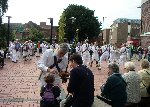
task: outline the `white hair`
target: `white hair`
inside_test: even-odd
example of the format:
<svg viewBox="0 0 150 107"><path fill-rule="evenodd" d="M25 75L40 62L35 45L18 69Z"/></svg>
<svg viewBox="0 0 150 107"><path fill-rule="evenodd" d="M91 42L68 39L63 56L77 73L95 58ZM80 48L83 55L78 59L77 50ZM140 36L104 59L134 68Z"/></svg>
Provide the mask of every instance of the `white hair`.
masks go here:
<svg viewBox="0 0 150 107"><path fill-rule="evenodd" d="M125 67L128 71L132 71L135 70L135 64L132 62L126 62L124 66L125 66Z"/></svg>
<svg viewBox="0 0 150 107"><path fill-rule="evenodd" d="M69 47L67 43L61 43L59 47L59 50L60 48L63 52L67 53L69 51Z"/></svg>

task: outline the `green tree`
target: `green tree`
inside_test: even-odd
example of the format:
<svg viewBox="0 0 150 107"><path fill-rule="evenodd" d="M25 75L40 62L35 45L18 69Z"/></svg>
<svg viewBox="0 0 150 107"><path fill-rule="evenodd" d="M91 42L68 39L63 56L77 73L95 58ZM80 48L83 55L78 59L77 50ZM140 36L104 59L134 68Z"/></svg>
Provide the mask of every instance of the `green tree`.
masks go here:
<svg viewBox="0 0 150 107"><path fill-rule="evenodd" d="M58 29L59 29L58 33L59 31L58 35L59 33L59 39L58 37L59 42L62 42L60 43L64 42L65 30L66 29L64 29L66 25L65 22L65 16L64 15L66 14L62 14L61 18L60 16L59 25L60 25Z"/></svg>
<svg viewBox="0 0 150 107"><path fill-rule="evenodd" d="M8 8L8 0L0 0L0 26L2 22L2 17L4 14L4 12L5 14Z"/></svg>
<svg viewBox="0 0 150 107"><path fill-rule="evenodd" d="M59 31L59 36L63 36L61 37L66 38L70 41L72 41L75 36L77 28L78 30L79 28L78 37L79 41L82 41L88 37L89 39L90 40L96 37L98 37L99 34L101 29L100 27L101 25L98 20L97 17L94 16L94 10L90 10L90 9L85 7L81 5L76 5L72 4L68 6L63 12L60 18L59 23L59 30L62 30L60 31ZM60 32L64 32L62 35Z"/></svg>
<svg viewBox="0 0 150 107"><path fill-rule="evenodd" d="M31 27L29 34L30 36L26 39L30 39L34 41L42 40L44 36L43 34L34 27Z"/></svg>
<svg viewBox="0 0 150 107"><path fill-rule="evenodd" d="M3 23L0 27L0 47L5 48L6 46L6 41L7 33L7 29L5 25Z"/></svg>

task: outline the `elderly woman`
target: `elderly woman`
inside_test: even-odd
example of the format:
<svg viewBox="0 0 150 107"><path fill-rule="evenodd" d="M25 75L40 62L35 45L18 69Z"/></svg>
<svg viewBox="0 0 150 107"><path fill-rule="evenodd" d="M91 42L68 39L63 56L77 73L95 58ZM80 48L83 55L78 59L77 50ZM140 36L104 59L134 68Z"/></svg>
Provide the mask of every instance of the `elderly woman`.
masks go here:
<svg viewBox="0 0 150 107"><path fill-rule="evenodd" d="M127 107L131 107L130 106L134 107L135 104L135 107L136 107L137 103L139 103L141 99L140 85L141 79L137 72L135 70L135 64L132 62L126 62L125 64L125 68L127 72L127 73L124 74L123 77L127 84Z"/></svg>
<svg viewBox="0 0 150 107"><path fill-rule="evenodd" d="M102 91L101 95L106 98L111 100L112 101L111 105L113 106L111 107L124 107L125 104L127 99L126 87L126 83L119 72L119 66L117 64L111 63L113 64L109 64L108 67L108 76L110 77L108 77L106 82L102 89Z"/></svg>
<svg viewBox="0 0 150 107"><path fill-rule="evenodd" d="M149 64L148 60L146 60L144 59L141 64L142 70L138 71L138 74L141 76L142 80L140 84L141 92L141 97L146 98L148 98L149 97L150 99L150 94L148 94L146 89L146 87L147 89L150 84L150 73Z"/></svg>

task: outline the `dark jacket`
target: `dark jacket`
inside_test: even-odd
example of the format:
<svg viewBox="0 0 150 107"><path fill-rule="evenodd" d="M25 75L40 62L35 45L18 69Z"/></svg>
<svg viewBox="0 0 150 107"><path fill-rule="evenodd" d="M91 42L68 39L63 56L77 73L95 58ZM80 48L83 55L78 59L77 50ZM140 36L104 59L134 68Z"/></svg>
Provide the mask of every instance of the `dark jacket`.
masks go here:
<svg viewBox="0 0 150 107"><path fill-rule="evenodd" d="M91 70L82 65L79 65L79 66L71 70L70 74L70 78L67 89L68 92L73 94L73 97L74 101L72 107L91 107L93 103L94 99L94 76Z"/></svg>
<svg viewBox="0 0 150 107"><path fill-rule="evenodd" d="M40 102L40 107L49 107L47 106L55 107L59 107L59 103L56 98L60 96L61 91L59 87L57 86L53 86L52 84L49 84L45 86L48 87L53 87L52 90L55 100L53 105L49 104L49 103L42 100ZM46 89L44 86L41 88L40 96L42 97Z"/></svg>
<svg viewBox="0 0 150 107"><path fill-rule="evenodd" d="M126 102L127 98L126 88L127 84L126 83L122 77L121 74L117 73L115 73L110 76L108 78L105 85L104 86L104 87L102 91L102 96L106 97L108 99L112 100L112 107L123 107Z"/></svg>

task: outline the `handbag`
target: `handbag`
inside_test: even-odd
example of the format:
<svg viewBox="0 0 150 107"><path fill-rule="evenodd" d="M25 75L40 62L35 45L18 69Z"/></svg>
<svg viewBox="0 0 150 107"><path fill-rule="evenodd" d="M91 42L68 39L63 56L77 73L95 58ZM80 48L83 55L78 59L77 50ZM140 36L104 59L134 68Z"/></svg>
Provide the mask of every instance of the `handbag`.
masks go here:
<svg viewBox="0 0 150 107"><path fill-rule="evenodd" d="M71 107L73 103L73 95L69 95L69 93L68 93L66 98L66 102L64 103L64 107Z"/></svg>
<svg viewBox="0 0 150 107"><path fill-rule="evenodd" d="M148 94L150 94L150 84L147 88L146 86L143 82L142 80L142 83L146 88ZM146 70L147 74L149 74L150 75L147 71Z"/></svg>
<svg viewBox="0 0 150 107"><path fill-rule="evenodd" d="M104 97L102 96L98 96L97 94L97 98L101 100L110 105L112 105L112 101L111 100Z"/></svg>

